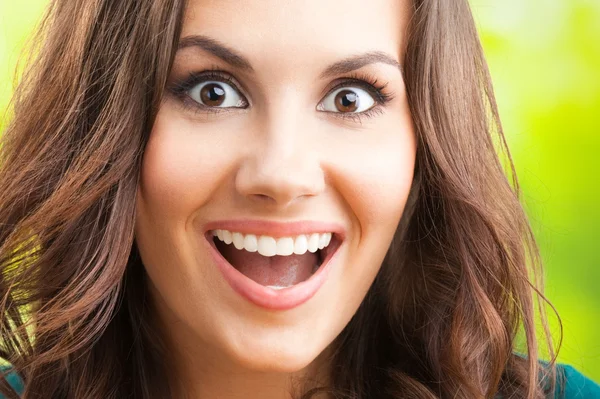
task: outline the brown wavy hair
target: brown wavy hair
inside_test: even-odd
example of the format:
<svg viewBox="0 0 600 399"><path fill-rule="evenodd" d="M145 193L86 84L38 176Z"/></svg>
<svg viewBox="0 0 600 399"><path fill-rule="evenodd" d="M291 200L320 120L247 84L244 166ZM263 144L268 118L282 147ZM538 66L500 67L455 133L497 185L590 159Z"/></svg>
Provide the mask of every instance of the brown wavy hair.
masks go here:
<svg viewBox="0 0 600 399"><path fill-rule="evenodd" d="M36 36L35 57L22 77L13 99L13 116L0 141L0 313L2 318L0 354L24 380L24 398L169 398L175 390L168 378L169 354L156 329L146 286L147 278L136 247L134 234L135 200L145 144L156 115L178 43L186 0L53 0ZM554 385L554 351L545 316L539 253L519 199L519 189L500 123L489 74L467 0L414 0L404 67L407 92L418 139L415 176L408 203L383 265L359 310L332 344L331 386L302 391L299 396L307 399L328 391L335 398L479 398L488 397L543 398ZM18 396L1 378L0 390L8 399ZM542 338L536 339L536 319L541 318ZM538 361L540 352L552 358L546 366Z"/></svg>

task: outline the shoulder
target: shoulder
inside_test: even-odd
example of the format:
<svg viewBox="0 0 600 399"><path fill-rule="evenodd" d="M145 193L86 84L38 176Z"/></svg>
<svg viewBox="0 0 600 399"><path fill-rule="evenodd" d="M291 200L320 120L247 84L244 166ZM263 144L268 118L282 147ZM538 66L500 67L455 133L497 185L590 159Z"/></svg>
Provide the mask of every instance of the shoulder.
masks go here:
<svg viewBox="0 0 600 399"><path fill-rule="evenodd" d="M11 387L19 394L21 394L23 390L23 384L21 379L17 373L13 371L10 371L11 367L10 364L4 362L0 364L0 371L2 371L2 375L8 372L5 378ZM4 399L4 397L0 392L0 399Z"/></svg>
<svg viewBox="0 0 600 399"><path fill-rule="evenodd" d="M554 399L600 399L600 386L595 382L585 376L570 365L557 365L557 387Z"/></svg>

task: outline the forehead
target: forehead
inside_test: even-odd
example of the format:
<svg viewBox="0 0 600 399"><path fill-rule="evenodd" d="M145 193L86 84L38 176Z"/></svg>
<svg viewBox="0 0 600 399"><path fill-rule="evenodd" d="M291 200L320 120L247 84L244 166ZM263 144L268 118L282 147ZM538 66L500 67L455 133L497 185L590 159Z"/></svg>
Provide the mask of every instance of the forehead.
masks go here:
<svg viewBox="0 0 600 399"><path fill-rule="evenodd" d="M193 35L206 35L228 45L247 57L256 69L260 69L261 64L277 64L284 68L305 66L309 67L315 62L370 51L384 51L400 60L405 38L405 32L409 17L409 0L203 0L189 0L185 16L182 37Z"/></svg>

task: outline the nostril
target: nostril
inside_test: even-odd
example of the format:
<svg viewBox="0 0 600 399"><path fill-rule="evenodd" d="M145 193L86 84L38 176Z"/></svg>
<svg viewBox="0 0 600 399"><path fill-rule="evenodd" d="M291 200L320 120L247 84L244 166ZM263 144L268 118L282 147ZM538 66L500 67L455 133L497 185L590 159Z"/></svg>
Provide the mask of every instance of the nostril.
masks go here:
<svg viewBox="0 0 600 399"><path fill-rule="evenodd" d="M272 197L269 196L265 194L252 194L253 197L258 199L259 200L264 201L268 201L273 200Z"/></svg>

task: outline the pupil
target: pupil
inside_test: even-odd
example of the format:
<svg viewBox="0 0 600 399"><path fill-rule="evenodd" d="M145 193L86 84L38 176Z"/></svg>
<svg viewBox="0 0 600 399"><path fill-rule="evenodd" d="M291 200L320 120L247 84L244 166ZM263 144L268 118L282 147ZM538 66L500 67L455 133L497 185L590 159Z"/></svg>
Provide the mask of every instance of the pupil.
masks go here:
<svg viewBox="0 0 600 399"><path fill-rule="evenodd" d="M216 84L212 83L203 87L201 91L201 97L203 102L207 105L213 106L217 106L223 103L225 98L225 92L222 87Z"/></svg>
<svg viewBox="0 0 600 399"><path fill-rule="evenodd" d="M352 112L358 109L359 101L359 97L355 92L348 90L340 91L336 97L336 106L339 111L346 112Z"/></svg>

